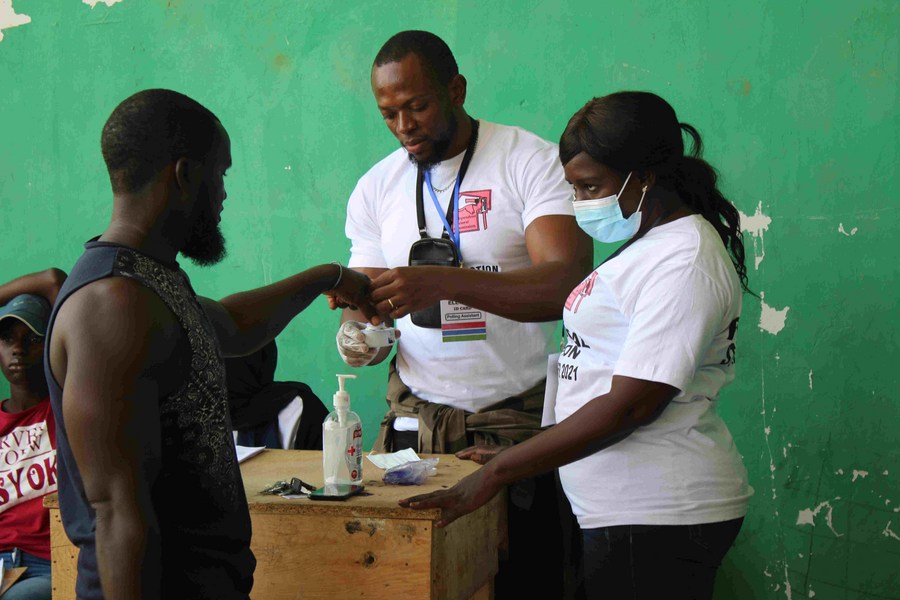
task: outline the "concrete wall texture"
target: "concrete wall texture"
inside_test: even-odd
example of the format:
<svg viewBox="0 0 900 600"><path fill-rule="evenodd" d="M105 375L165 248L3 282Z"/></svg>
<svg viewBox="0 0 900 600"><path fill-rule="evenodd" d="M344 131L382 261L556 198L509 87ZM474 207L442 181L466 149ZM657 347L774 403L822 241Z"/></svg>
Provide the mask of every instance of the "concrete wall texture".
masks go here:
<svg viewBox="0 0 900 600"><path fill-rule="evenodd" d="M651 90L665 97L705 138L707 159L721 171L723 189L742 212L752 287L761 298L746 297L738 343L738 378L720 397L720 409L742 451L756 492L743 530L719 577L716 598L805 598L850 600L900 598L900 487L898 483L898 267L889 236L897 234L898 144L898 73L900 6L895 0L669 2L612 0L391 2L386 0L332 2L138 0L0 0L0 280L53 265L69 269L87 239L102 232L110 216L111 194L99 150L99 130L115 104L140 88L169 87L193 96L216 112L231 134L234 158L223 219L230 257L210 270L184 263L200 293L214 297L278 280L312 264L347 259L349 245L343 234L346 201L358 177L396 146L370 96L369 67L380 44L399 29L429 29L448 40L469 83L468 111L478 118L525 127L555 142L571 114L591 97L625 89ZM318 301L280 336L280 378L306 380L328 404L335 387L334 373L347 371L333 347L338 317ZM370 446L384 407L386 368L380 365L348 384ZM597 244L598 261L611 250Z"/></svg>

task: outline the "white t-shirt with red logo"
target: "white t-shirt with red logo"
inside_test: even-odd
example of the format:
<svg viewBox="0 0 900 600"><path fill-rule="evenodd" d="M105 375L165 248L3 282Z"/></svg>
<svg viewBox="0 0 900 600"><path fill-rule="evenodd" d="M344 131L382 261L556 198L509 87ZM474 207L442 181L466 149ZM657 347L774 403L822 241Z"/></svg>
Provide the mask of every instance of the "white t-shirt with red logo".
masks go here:
<svg viewBox="0 0 900 600"><path fill-rule="evenodd" d="M570 186L566 185L556 146L522 129L480 121L477 146L463 181L459 198L460 248L465 267L503 273L532 266L525 242L525 229L537 218L549 215L573 215ZM487 313L485 340L444 343L441 330L416 327L408 316L398 320L395 326L402 332L397 351L399 375L415 394L427 400L472 412L531 387L546 376L546 359L555 323L521 323ZM348 202L346 234L351 241L350 267L389 268L408 265L410 246L419 239L416 213L416 168L401 147L371 168L359 181ZM462 153L433 167L431 185L447 191L436 194L444 215L452 198L452 188L463 158ZM428 236L441 237L443 222L427 189L422 192Z"/></svg>
<svg viewBox="0 0 900 600"><path fill-rule="evenodd" d="M734 379L735 336L741 309L741 287L730 259L715 229L703 218L695 214L652 229L617 256L594 270L569 296L563 313L568 341L559 361L556 418L560 423L590 401L609 392L614 374L668 384L681 391L653 423L639 428L622 441L560 469L561 481L582 529L628 524L677 525L717 522L745 516L752 490L748 484L746 471L728 429L716 411L720 390Z"/></svg>
<svg viewBox="0 0 900 600"><path fill-rule="evenodd" d="M57 490L57 469L55 421L48 398L27 410L9 414L0 410L0 551L16 548L45 559L50 559L49 512L42 506L42 497Z"/></svg>

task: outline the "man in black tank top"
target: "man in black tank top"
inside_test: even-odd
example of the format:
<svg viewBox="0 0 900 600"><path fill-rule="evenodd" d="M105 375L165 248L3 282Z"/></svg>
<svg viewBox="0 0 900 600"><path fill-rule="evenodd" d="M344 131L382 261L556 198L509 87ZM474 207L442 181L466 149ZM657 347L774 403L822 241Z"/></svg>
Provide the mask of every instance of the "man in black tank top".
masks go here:
<svg viewBox="0 0 900 600"><path fill-rule="evenodd" d="M365 299L368 279L336 264L317 266L269 286L229 296L218 302L197 296L175 259L179 253L202 265L217 263L224 255L224 241L218 226L226 194L222 178L231 163L230 140L224 128L212 113L189 97L167 90L144 90L125 100L113 112L103 129L101 144L113 187L113 218L103 235L89 243L59 294L47 334L45 367L58 428L58 483L62 518L67 534L80 549L76 595L84 599L206 598L220 600L249 597L255 560L250 550L250 518L231 436L222 356L246 355L268 343L323 291L335 294L373 314Z"/></svg>

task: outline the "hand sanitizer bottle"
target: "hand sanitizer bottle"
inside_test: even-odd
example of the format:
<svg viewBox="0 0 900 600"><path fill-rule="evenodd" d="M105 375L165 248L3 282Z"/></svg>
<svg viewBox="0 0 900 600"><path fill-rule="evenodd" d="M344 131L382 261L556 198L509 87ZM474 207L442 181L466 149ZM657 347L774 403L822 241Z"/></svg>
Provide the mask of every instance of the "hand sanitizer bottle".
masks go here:
<svg viewBox="0 0 900 600"><path fill-rule="evenodd" d="M344 387L346 378L356 378L356 375L337 374L339 389L333 396L334 411L329 414L323 423L323 460L324 480L326 484L340 483L345 484L362 484L362 430L361 421L357 414L350 410L350 398Z"/></svg>

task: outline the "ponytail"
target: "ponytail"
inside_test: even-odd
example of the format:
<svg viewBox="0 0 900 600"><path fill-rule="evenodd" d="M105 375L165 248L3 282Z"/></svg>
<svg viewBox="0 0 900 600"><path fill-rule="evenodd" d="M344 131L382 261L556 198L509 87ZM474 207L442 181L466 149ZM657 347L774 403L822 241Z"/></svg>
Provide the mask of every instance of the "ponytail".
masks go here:
<svg viewBox="0 0 900 600"><path fill-rule="evenodd" d="M730 255L743 289L750 294L755 295L748 286L748 279L739 214L735 206L723 196L717 187L718 175L714 168L701 158L702 152L702 141L696 129L687 123L679 123L680 128L692 139L691 152L676 159L676 164L671 173L671 177L674 190L683 202L695 210L713 225Z"/></svg>

